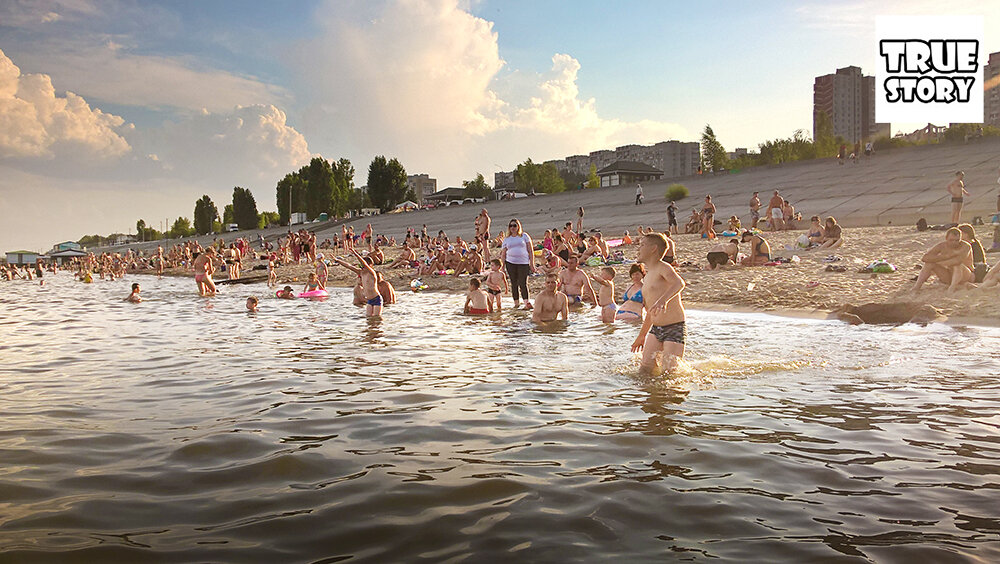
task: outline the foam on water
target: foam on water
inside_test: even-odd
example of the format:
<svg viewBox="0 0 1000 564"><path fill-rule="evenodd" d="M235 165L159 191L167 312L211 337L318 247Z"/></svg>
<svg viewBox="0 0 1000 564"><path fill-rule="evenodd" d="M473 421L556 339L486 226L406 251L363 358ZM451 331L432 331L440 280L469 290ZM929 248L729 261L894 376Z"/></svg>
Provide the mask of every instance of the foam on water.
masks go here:
<svg viewBox="0 0 1000 564"><path fill-rule="evenodd" d="M793 562L848 559L1000 560L1000 513L994 500L999 472L1000 330L949 326L854 327L831 321L691 311L686 357L674 375L643 377L630 347L638 327L600 324L597 311L585 308L565 323L537 329L526 312L507 310L485 319L462 316L462 296L405 292L380 320L368 320L350 304L350 291L337 288L326 301L278 300L264 286L226 287L216 298L198 298L192 281L148 277L84 285L50 274L44 287L18 281L0 287L0 561L410 561L414 560L643 561L677 558ZM122 303L132 281L141 281L146 303ZM247 315L243 303L250 293L261 297L261 312Z"/></svg>

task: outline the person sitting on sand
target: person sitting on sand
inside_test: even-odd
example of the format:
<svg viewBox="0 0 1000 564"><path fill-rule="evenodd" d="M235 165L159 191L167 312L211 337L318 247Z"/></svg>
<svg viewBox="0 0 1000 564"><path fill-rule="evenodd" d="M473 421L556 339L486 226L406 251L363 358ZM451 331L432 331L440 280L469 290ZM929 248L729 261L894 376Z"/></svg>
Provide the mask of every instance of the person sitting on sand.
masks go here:
<svg viewBox="0 0 1000 564"><path fill-rule="evenodd" d="M550 253L541 266L542 273L547 274L552 273L559 274L566 265L566 261L562 260L560 257Z"/></svg>
<svg viewBox="0 0 1000 564"><path fill-rule="evenodd" d="M490 270L484 280L486 286L486 290L490 298L491 304L491 308L496 311L502 310L501 301L501 296L509 292L509 286L506 274L502 269L502 262L498 259L492 259L490 262ZM504 288L501 290L501 283Z"/></svg>
<svg viewBox="0 0 1000 564"><path fill-rule="evenodd" d="M479 275L483 270L484 266L483 259L475 245L466 254L464 258L462 258L454 272L454 276L466 273L473 275Z"/></svg>
<svg viewBox="0 0 1000 564"><path fill-rule="evenodd" d="M596 244L600 250L602 257L606 260L611 256L609 247L606 240L603 239L602 233L599 231L594 234Z"/></svg>
<svg viewBox="0 0 1000 564"><path fill-rule="evenodd" d="M770 250L769 243L761 236L749 231L744 231L741 236L741 243L750 242L750 254L741 262L745 266L761 266L770 261Z"/></svg>
<svg viewBox="0 0 1000 564"><path fill-rule="evenodd" d="M622 244L625 245L632 245L633 241L628 230L625 230L623 234L622 240Z"/></svg>
<svg viewBox="0 0 1000 564"><path fill-rule="evenodd" d="M818 246L822 244L825 238L824 229L820 222L821 221L819 216L815 215L811 217L811 223L807 233L808 242L810 248Z"/></svg>
<svg viewBox="0 0 1000 564"><path fill-rule="evenodd" d="M842 229L834 217L828 216L825 221L823 241L819 247L821 249L827 249L840 247L843 244Z"/></svg>
<svg viewBox="0 0 1000 564"><path fill-rule="evenodd" d="M739 240L732 238L725 242L717 244L712 247L707 254L708 265L707 270L714 270L720 267L731 264L735 264L739 250Z"/></svg>
<svg viewBox="0 0 1000 564"><path fill-rule="evenodd" d="M553 246L552 253L558 256L564 261L568 259L571 253L569 247L560 233L555 233L553 237Z"/></svg>
<svg viewBox="0 0 1000 564"><path fill-rule="evenodd" d="M283 289L278 291L276 294L278 298L285 299L294 299L295 297L294 292L292 287L286 285Z"/></svg>
<svg viewBox="0 0 1000 564"><path fill-rule="evenodd" d="M464 307L464 313L468 315L484 315L493 312L492 303L488 294L480 288L480 280L472 277L469 281L469 289Z"/></svg>
<svg viewBox="0 0 1000 564"><path fill-rule="evenodd" d="M601 268L599 276L591 275L590 278L601 287L597 295L597 305L601 307L601 319L603 323L613 323L616 317L618 308L614 298L614 285L615 271L612 267L606 266Z"/></svg>
<svg viewBox="0 0 1000 564"><path fill-rule="evenodd" d="M973 272L974 278L973 282L978 283L983 281L990 267L986 264L985 251L981 244L976 237L975 231L972 225L967 223L963 223L956 226L962 233L962 240L970 244L972 251Z"/></svg>
<svg viewBox="0 0 1000 564"><path fill-rule="evenodd" d="M416 263L416 256L412 248L404 245L401 254L392 265L390 268L395 269L411 267Z"/></svg>
<svg viewBox="0 0 1000 564"><path fill-rule="evenodd" d="M554 274L548 274L546 276L544 289L535 296L534 310L532 316L532 321L539 324L554 321L561 315L564 321L568 319L568 300L566 295L557 289L558 285L558 277Z"/></svg>
<svg viewBox="0 0 1000 564"><path fill-rule="evenodd" d="M128 302L135 303L140 303L142 300L140 293L141 291L139 283L133 283L131 287L131 294L123 300Z"/></svg>
<svg viewBox="0 0 1000 564"><path fill-rule="evenodd" d="M641 323L643 319L643 299L642 292L643 278L646 272L645 268L641 263L637 263L630 266L629 275L632 281L631 285L622 295L623 301L617 311L615 319L631 322L637 322Z"/></svg>
<svg viewBox="0 0 1000 564"><path fill-rule="evenodd" d="M601 253L600 248L597 244L596 237L594 236L586 237L586 247L582 254L578 258L580 262L584 262L592 256L597 256L603 259L604 255Z"/></svg>
<svg viewBox="0 0 1000 564"><path fill-rule="evenodd" d="M701 229L703 223L701 213L697 209L693 209L692 214L688 222L685 227L685 234L691 234L698 233Z"/></svg>
<svg viewBox="0 0 1000 564"><path fill-rule="evenodd" d="M378 243L375 243L371 251L368 256L372 259L373 265L383 265L385 261L384 253Z"/></svg>
<svg viewBox="0 0 1000 564"><path fill-rule="evenodd" d="M259 305L259 301L257 297L252 296L247 298L246 305L246 309L250 312L254 313L258 311Z"/></svg>
<svg viewBox="0 0 1000 564"><path fill-rule="evenodd" d="M1000 260L998 260L996 264L988 271L979 287L980 290L996 288L1000 285Z"/></svg>
<svg viewBox="0 0 1000 564"><path fill-rule="evenodd" d="M945 241L937 244L928 251L922 258L923 265L911 292L918 292L924 283L932 276L937 276L940 282L949 286L949 290L964 286L973 280L972 266L972 248L970 244L962 240L961 232L958 228L952 227L945 232Z"/></svg>
<svg viewBox="0 0 1000 564"><path fill-rule="evenodd" d="M729 218L727 226L727 230L738 233L741 229L741 222L738 216L734 215Z"/></svg>
<svg viewBox="0 0 1000 564"><path fill-rule="evenodd" d="M665 237L661 234L651 234L640 240L637 260L648 268L643 281L643 300L648 313L637 337L631 347L632 352L642 352L640 369L645 372L653 372L657 366L657 358L662 352L664 372L669 373L675 369L684 353L686 332L685 324L686 320L681 298L681 293L685 286L685 282L669 264L661 261L666 249Z"/></svg>
<svg viewBox="0 0 1000 564"><path fill-rule="evenodd" d="M795 230L796 228L795 223L796 213L794 208L790 202L786 199L783 199L782 211L783 221L784 223L783 230Z"/></svg>
<svg viewBox="0 0 1000 564"><path fill-rule="evenodd" d="M568 259L566 269L560 272L558 276L561 289L566 295L571 306L580 306L584 300L590 301L596 304L596 296L589 279L583 272L578 269L579 264L579 260L577 256L573 255Z"/></svg>

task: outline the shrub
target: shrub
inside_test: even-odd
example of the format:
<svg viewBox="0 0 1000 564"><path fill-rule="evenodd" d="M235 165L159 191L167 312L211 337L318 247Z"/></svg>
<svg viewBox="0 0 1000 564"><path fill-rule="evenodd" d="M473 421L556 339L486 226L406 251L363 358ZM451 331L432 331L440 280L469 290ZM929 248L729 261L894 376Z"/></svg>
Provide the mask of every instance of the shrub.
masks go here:
<svg viewBox="0 0 1000 564"><path fill-rule="evenodd" d="M689 191L683 184L675 183L668 186L666 190L666 199L669 201L675 201L683 199L689 195Z"/></svg>

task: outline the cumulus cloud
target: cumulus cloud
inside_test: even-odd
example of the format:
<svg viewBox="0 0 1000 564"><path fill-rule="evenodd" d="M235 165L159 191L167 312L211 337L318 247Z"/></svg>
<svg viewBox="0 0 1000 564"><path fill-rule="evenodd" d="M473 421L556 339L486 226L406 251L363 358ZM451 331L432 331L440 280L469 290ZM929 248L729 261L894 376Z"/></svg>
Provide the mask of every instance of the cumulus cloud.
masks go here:
<svg viewBox="0 0 1000 564"><path fill-rule="evenodd" d="M0 158L52 158L59 156L107 159L121 156L130 150L129 144L118 132L125 122L123 118L91 107L83 98L69 91L63 97L57 96L49 76L42 74L21 74L20 69L0 50Z"/></svg>
<svg viewBox="0 0 1000 564"><path fill-rule="evenodd" d="M206 68L191 58L133 54L123 38L118 41L106 40L98 45L88 44L71 44L55 47L47 47L44 53L25 54L23 58L26 62L44 66L47 73L58 78L60 83L69 85L76 92L89 98L112 103L146 108L175 109L198 111L204 108L214 112L225 112L238 105L244 106L262 103L285 104L292 98L286 90L251 76L244 76L213 68Z"/></svg>
<svg viewBox="0 0 1000 564"><path fill-rule="evenodd" d="M500 75L505 66L492 23L467 13L457 0L390 0L378 3L369 2L345 7L342 2L324 4L316 16L324 32L319 38L305 43L299 52L300 73L314 96L309 102L306 135L355 154L390 154L399 157L411 172L429 172L443 179L443 185L454 184L478 171L489 174L498 162L505 169L527 158L546 159L628 143L646 143L687 136L681 126L651 121L629 122L601 117L595 98L582 99L576 82L581 63L567 54L555 54L550 72L533 78L516 71Z"/></svg>

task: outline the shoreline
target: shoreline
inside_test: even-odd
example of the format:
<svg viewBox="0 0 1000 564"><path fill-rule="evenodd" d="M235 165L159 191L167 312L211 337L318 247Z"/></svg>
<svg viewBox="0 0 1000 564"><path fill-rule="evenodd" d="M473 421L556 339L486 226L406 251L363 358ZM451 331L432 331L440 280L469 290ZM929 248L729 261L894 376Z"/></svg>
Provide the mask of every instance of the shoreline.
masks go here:
<svg viewBox="0 0 1000 564"><path fill-rule="evenodd" d="M675 235L676 255L681 263L692 262L693 266L680 267L678 271L687 284L683 296L686 308L710 311L766 314L794 318L837 319L838 311L846 305L881 304L903 304L914 309L929 305L937 309L949 325L1000 326L1000 291L975 289L949 294L938 284L930 283L918 294L910 292L923 253L944 236L942 231L917 232L913 227L873 227L869 228L844 228L846 245L835 250L837 260L828 262L829 250L798 250L792 245L803 230L763 233L771 244L773 256L800 257L797 262L768 267L729 267L714 271L704 270L705 253L720 240L704 240L696 235ZM468 276L434 275L415 277L409 268L392 270L390 261L378 268L399 294L410 293L409 283L417 277L428 287L424 291L462 295L466 290ZM278 267L279 286L304 284L313 265L301 263ZM355 275L345 269L330 266L327 287L353 288ZM883 258L897 265L897 272L878 274L857 271L871 262ZM630 264L616 265L615 292L619 296L630 282L627 274ZM989 248L993 226L978 226L977 235ZM166 276L194 277L192 271L175 267L164 272ZM531 277L528 281L532 296L542 288L541 277ZM243 263L249 267L259 263L256 252ZM634 258L635 247L623 246L626 258ZM846 267L843 272L826 271L830 265ZM398 255L397 249L385 248L389 259ZM265 274L246 269L243 278ZM1000 254L987 254L990 263L1000 259ZM594 267L581 267L584 272L593 272ZM330 257L330 249L322 249Z"/></svg>

